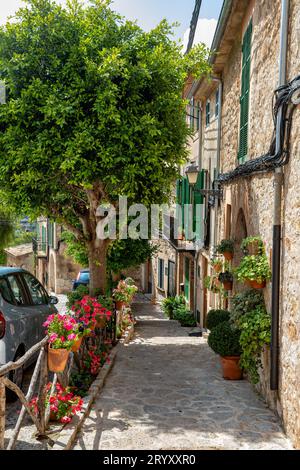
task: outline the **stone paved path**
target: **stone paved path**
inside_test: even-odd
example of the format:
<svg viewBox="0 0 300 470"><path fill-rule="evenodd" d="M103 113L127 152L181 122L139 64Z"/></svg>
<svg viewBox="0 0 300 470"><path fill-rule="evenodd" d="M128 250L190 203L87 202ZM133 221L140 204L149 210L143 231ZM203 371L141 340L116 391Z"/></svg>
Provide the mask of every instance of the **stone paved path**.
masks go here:
<svg viewBox="0 0 300 470"><path fill-rule="evenodd" d="M181 328L177 323L164 319L162 313L148 302L134 305L138 322L134 341L120 351L104 389L95 403L73 449L138 449L155 450L248 449L292 449L291 444L284 434L276 418L247 381L226 381L222 379L218 357L212 353L204 339L188 336L188 329Z"/></svg>

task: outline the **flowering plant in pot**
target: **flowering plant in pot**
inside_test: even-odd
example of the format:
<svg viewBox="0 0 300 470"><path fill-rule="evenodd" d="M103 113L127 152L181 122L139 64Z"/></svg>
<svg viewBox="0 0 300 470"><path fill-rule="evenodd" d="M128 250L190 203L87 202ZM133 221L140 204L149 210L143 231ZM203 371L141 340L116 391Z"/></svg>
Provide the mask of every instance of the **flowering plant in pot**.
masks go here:
<svg viewBox="0 0 300 470"><path fill-rule="evenodd" d="M233 276L231 272L230 271L226 271L222 273L220 273L218 278L219 280L223 285L225 290L229 291L232 290L233 284Z"/></svg>
<svg viewBox="0 0 300 470"><path fill-rule="evenodd" d="M59 421L65 424L69 423L74 415L81 411L83 403L82 397L74 395L70 387L64 388L58 383L56 384L56 388L55 392L51 395L51 391L52 383L48 383L46 387L47 393L45 403L45 407L49 407L47 406L50 405L50 419L54 421ZM38 397L34 397L29 404L34 413L38 416Z"/></svg>
<svg viewBox="0 0 300 470"><path fill-rule="evenodd" d="M117 288L113 290L113 297L117 304L116 306L117 310L121 310L123 306L131 302L133 297L137 291L138 289L135 285L129 284L125 282L127 281L121 280L118 284Z"/></svg>
<svg viewBox="0 0 300 470"><path fill-rule="evenodd" d="M217 252L223 255L227 261L228 261L232 260L234 251L234 241L229 239L223 239L217 247Z"/></svg>
<svg viewBox="0 0 300 470"><path fill-rule="evenodd" d="M271 271L269 265L268 260L265 254L261 255L248 255L243 258L239 266L235 271L236 275L238 281L247 283L253 288L260 289L265 287L267 281L271 279Z"/></svg>
<svg viewBox="0 0 300 470"><path fill-rule="evenodd" d="M112 312L102 305L96 297L85 296L80 300L73 305L72 310L73 314L77 320L79 322L84 325L86 329L93 330L95 327L104 328L107 322L112 316Z"/></svg>
<svg viewBox="0 0 300 470"><path fill-rule="evenodd" d="M214 352L220 355L223 371L223 378L230 380L240 380L242 377L242 371L239 365L241 352L240 339L240 331L233 328L229 321L224 321L213 328L208 338L208 344Z"/></svg>
<svg viewBox="0 0 300 470"><path fill-rule="evenodd" d="M48 344L48 367L53 372L63 372L67 363L70 351L74 345L84 333L84 327L77 322L75 318L68 314L63 315L58 313L50 315L44 323L43 325L46 329L46 333L49 337Z"/></svg>
<svg viewBox="0 0 300 470"><path fill-rule="evenodd" d="M214 269L214 270L216 273L220 273L221 272L223 267L223 263L221 259L219 258L215 258L211 260L211 264Z"/></svg>

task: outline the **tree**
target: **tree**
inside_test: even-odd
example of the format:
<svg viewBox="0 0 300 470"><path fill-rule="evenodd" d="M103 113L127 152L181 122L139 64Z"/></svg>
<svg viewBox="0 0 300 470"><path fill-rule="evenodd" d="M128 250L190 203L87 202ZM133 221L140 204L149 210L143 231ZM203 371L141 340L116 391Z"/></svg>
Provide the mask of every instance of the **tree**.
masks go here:
<svg viewBox="0 0 300 470"><path fill-rule="evenodd" d="M188 55L182 56L181 46L170 38L172 29L165 20L149 33L143 32L136 24L125 20L109 8L110 1L96 0L85 9L77 0L70 1L65 9L50 0L27 0L29 6L20 10L16 15L17 21L9 23L0 30L0 79L4 80L7 88L7 104L0 107L0 183L16 207L33 216L45 215L62 224L87 246L91 279L90 284L91 293L98 288L105 290L106 253L111 240L98 240L96 233L97 224L102 218L96 214L99 203L112 203L118 210L118 195L128 196L129 200L147 205L168 201L172 183L178 175L178 166L187 156L186 142L190 133L185 120L185 102L182 98L182 91L187 75L192 73L196 78L210 70L207 62L208 52L205 46L199 46Z"/></svg>

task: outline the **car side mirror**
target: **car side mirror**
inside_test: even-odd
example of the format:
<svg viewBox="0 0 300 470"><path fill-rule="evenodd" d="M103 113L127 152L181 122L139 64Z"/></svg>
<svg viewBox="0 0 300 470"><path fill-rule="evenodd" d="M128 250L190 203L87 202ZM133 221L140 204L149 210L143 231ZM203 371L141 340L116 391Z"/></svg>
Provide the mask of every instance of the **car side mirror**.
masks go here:
<svg viewBox="0 0 300 470"><path fill-rule="evenodd" d="M49 299L49 303L52 305L54 305L58 303L59 301L57 297L55 296L50 296Z"/></svg>

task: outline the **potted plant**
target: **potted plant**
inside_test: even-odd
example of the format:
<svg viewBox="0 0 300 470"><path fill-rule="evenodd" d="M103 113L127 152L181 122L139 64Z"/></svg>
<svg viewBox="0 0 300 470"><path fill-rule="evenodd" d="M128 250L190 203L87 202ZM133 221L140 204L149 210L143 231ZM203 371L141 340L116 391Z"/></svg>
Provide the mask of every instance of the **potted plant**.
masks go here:
<svg viewBox="0 0 300 470"><path fill-rule="evenodd" d="M213 260L212 258L211 264L213 268L216 273L220 273L222 271L223 263L221 259L219 258L214 258Z"/></svg>
<svg viewBox="0 0 300 470"><path fill-rule="evenodd" d="M232 240L227 239L223 239L217 247L217 252L223 255L226 260L229 261L233 259L234 247L234 241Z"/></svg>
<svg viewBox="0 0 300 470"><path fill-rule="evenodd" d="M42 326L46 327L46 334L49 335L48 346L48 364L49 370L56 373L63 372L66 366L70 352L75 343L78 341L84 330L83 326L77 323L76 319L70 315L52 314L47 319Z"/></svg>
<svg viewBox="0 0 300 470"><path fill-rule="evenodd" d="M96 327L103 329L106 325L107 321L111 318L112 312L100 303L99 299L87 295L80 300L75 303L72 308L73 313L78 322L84 325L86 329L91 330L95 329ZM86 331L87 334L91 331Z"/></svg>
<svg viewBox="0 0 300 470"><path fill-rule="evenodd" d="M269 265L268 260L265 254L261 255L248 255L243 258L239 266L235 271L236 275L238 281L247 283L251 287L257 289L261 289L265 287L267 281L271 279L271 271Z"/></svg>
<svg viewBox="0 0 300 470"><path fill-rule="evenodd" d="M225 290L227 291L231 291L233 286L233 276L231 272L230 271L226 271L224 272L219 274L219 280L223 285Z"/></svg>
<svg viewBox="0 0 300 470"><path fill-rule="evenodd" d="M208 344L214 352L220 355L223 372L223 378L229 380L240 380L242 377L242 370L239 365L241 352L240 339L240 331L232 327L229 321L224 321L213 328L208 338Z"/></svg>
<svg viewBox="0 0 300 470"><path fill-rule="evenodd" d="M248 237L244 239L241 245L241 248L245 256L246 255L260 255L264 254L265 250L264 249L264 244L262 240L259 236L255 236L251 237Z"/></svg>

